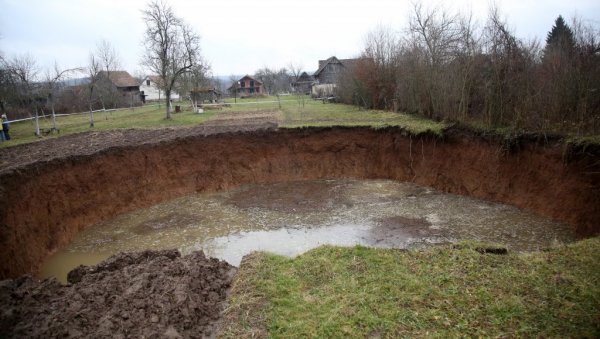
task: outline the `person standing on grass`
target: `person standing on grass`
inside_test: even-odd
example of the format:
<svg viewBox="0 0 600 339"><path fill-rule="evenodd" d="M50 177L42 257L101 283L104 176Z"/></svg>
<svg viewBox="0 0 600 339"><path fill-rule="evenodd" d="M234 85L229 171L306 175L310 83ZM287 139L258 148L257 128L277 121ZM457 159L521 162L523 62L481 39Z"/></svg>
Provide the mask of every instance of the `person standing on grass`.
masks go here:
<svg viewBox="0 0 600 339"><path fill-rule="evenodd" d="M10 140L9 129L10 129L10 125L8 121L7 116L4 114L1 115L0 121L2 124L2 140Z"/></svg>
<svg viewBox="0 0 600 339"><path fill-rule="evenodd" d="M0 142L6 141L5 140L3 128L0 132ZM4 114L0 116L0 123L3 127L4 120L4 116L5 116Z"/></svg>

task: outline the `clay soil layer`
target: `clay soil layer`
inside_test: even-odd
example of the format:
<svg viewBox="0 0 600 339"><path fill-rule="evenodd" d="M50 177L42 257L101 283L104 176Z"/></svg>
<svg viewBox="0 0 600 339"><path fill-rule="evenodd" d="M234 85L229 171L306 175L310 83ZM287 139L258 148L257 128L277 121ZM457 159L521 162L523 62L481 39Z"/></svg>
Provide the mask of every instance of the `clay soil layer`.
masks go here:
<svg viewBox="0 0 600 339"><path fill-rule="evenodd" d="M151 131L129 131L85 133L7 150L0 157L0 279L35 272L49 254L67 244L84 228L122 213L195 192L225 190L244 184L339 178L388 179L413 182L440 190L514 205L570 224L580 236L596 235L600 230L600 164L598 151L568 149L562 141L528 138L506 142L501 139L483 137L464 130L448 130L443 137L426 134L414 136L399 128L375 129L363 127L341 128L276 129L265 122L254 126L239 128L234 126L174 129Z"/></svg>

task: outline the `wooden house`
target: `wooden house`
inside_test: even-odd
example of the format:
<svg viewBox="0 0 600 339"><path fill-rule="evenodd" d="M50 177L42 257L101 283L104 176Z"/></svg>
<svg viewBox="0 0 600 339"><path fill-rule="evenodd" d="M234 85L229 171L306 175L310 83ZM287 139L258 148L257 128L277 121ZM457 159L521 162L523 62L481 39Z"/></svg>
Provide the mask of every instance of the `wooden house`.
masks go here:
<svg viewBox="0 0 600 339"><path fill-rule="evenodd" d="M302 73L297 79L296 78L292 84L292 85L295 91L299 93L309 94L311 93L311 89L313 85L315 82L315 78L311 75L310 75L306 72L302 72Z"/></svg>
<svg viewBox="0 0 600 339"><path fill-rule="evenodd" d="M125 71L99 71L96 84L98 89L102 94L108 106L122 107L125 106L138 105L143 101L143 97L140 94L140 87L138 81Z"/></svg>
<svg viewBox="0 0 600 339"><path fill-rule="evenodd" d="M315 82L319 84L336 84L340 73L346 69L353 66L358 59L338 59L335 55L325 60L319 60L319 66L318 70L314 74Z"/></svg>
<svg viewBox="0 0 600 339"><path fill-rule="evenodd" d="M190 93L190 97L193 103L199 103L197 104L206 103L215 103L221 100L221 93L214 87L199 87L191 90Z"/></svg>

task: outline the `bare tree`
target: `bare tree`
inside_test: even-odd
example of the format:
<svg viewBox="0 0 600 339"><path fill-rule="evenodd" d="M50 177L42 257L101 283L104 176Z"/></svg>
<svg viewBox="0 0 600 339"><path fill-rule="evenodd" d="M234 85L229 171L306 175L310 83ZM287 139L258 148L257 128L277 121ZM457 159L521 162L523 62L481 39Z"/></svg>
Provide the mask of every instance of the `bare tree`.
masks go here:
<svg viewBox="0 0 600 339"><path fill-rule="evenodd" d="M210 65L203 63L199 63L191 68L189 72L184 73L178 83L177 89L180 94L180 99L189 92L191 95L192 105L195 112L196 112L199 104L198 91L203 89L211 84L210 73Z"/></svg>
<svg viewBox="0 0 600 339"><path fill-rule="evenodd" d="M171 120L171 94L178 78L200 62L200 36L194 32L190 26L183 22L181 18L177 17L171 7L164 2L156 0L147 5L148 9L143 11L143 19L146 25L146 30L143 42L146 49L143 64L160 77L163 82L166 100L166 118Z"/></svg>
<svg viewBox="0 0 600 339"><path fill-rule="evenodd" d="M229 76L229 81L231 84L230 88L229 86L230 94L234 95L234 103L237 103L237 98L240 86L240 82L238 77L237 76L232 74L232 75Z"/></svg>
<svg viewBox="0 0 600 339"><path fill-rule="evenodd" d="M481 45L480 43L481 37L473 20L472 12L467 15L459 18L460 34L459 42L455 56L457 60L454 74L455 81L451 83L458 91L458 105L455 116L459 119L465 120L470 112L468 107L471 107L472 99L470 94L475 86L476 69L478 57L481 55Z"/></svg>
<svg viewBox="0 0 600 339"><path fill-rule="evenodd" d="M430 117L434 117L435 112L441 112L441 101L443 94L439 85L445 84L442 74L443 66L450 62L460 40L461 34L459 22L459 18L457 14L450 14L443 8L439 7L428 9L423 8L422 3L414 3L413 10L409 23L410 41L415 51L419 51L423 59L421 65L424 83L424 96L426 100L420 110Z"/></svg>
<svg viewBox="0 0 600 339"><path fill-rule="evenodd" d="M88 96L88 100L90 115L90 127L94 127L94 118L93 111L94 95L96 91L100 76L100 72L102 69L100 62L94 55L95 54L90 54L89 63L87 67L88 79L88 90L89 88Z"/></svg>
<svg viewBox="0 0 600 339"><path fill-rule="evenodd" d="M262 82L265 89L268 94L274 94L276 93L275 88L275 72L269 68L267 67L263 67L263 68L258 70L255 72L253 77L258 80Z"/></svg>
<svg viewBox="0 0 600 339"><path fill-rule="evenodd" d="M254 77L255 78L262 82L264 87L269 95L275 95L277 98L279 107L281 110L281 105L280 94L283 92L289 92L290 88L290 77L286 68L282 68L278 71L271 69L267 67L264 67L255 72Z"/></svg>
<svg viewBox="0 0 600 339"><path fill-rule="evenodd" d="M106 109L106 103L111 104L115 109L117 105L117 96L118 92L111 82L111 72L117 71L120 66L119 56L113 46L106 40L102 40L96 45L95 58L104 74L104 77L97 82L97 90L103 106L103 109Z"/></svg>
<svg viewBox="0 0 600 339"><path fill-rule="evenodd" d="M490 9L487 22L484 31L484 51L490 61L491 70L485 80L486 84L485 89L485 109L486 121L489 126L500 124L510 117L518 100L514 100L513 95L519 95L515 89L521 87L516 78L520 56L520 42L508 28L507 24L500 16L498 9L494 7Z"/></svg>
<svg viewBox="0 0 600 339"><path fill-rule="evenodd" d="M365 42L365 49L362 55L361 67L368 69L367 75L369 80L371 106L389 108L393 105L389 100L395 96L398 74L400 70L398 63L399 59L401 45L399 40L395 36L392 29L386 26L380 26L368 33Z"/></svg>
<svg viewBox="0 0 600 339"><path fill-rule="evenodd" d="M55 61L53 70L51 72L50 70L46 71L45 79L43 87L47 97L47 101L51 107L52 121L53 125L52 130L56 131L57 129L55 111L55 106L56 98L60 90L61 82L67 76L75 72L79 72L83 70L82 68L61 69Z"/></svg>
<svg viewBox="0 0 600 339"><path fill-rule="evenodd" d="M592 26L592 22L587 22L581 18L576 17L572 19L571 26L573 30L576 50L575 65L577 72L578 93L577 108L577 117L571 117L571 120L576 120L577 134L596 133L600 130L600 41L600 27L596 24Z"/></svg>
<svg viewBox="0 0 600 339"><path fill-rule="evenodd" d="M3 55L0 50L0 113L4 114L6 111L6 107L11 97L14 97L15 92L15 85L14 78L10 70L10 66L9 62L5 59Z"/></svg>
<svg viewBox="0 0 600 339"><path fill-rule="evenodd" d="M35 59L30 55L15 56L10 62L9 69L16 82L25 104L24 106L32 106L35 113L35 135L40 136L39 118L37 101L35 97L35 82L39 72Z"/></svg>
<svg viewBox="0 0 600 339"><path fill-rule="evenodd" d="M288 69L291 75L294 82L298 80L303 72L303 65L299 64L292 62L291 61L288 65ZM305 98L304 93L297 91L295 91L299 106L303 108L305 107Z"/></svg>
<svg viewBox="0 0 600 339"><path fill-rule="evenodd" d="M409 25L409 30L413 35L412 37L416 42L425 47L426 57L429 63L433 65L438 65L450 58L460 39L461 31L459 25L459 16L456 14L449 14L444 8L438 7L431 9L425 9L420 2L413 5L413 11Z"/></svg>

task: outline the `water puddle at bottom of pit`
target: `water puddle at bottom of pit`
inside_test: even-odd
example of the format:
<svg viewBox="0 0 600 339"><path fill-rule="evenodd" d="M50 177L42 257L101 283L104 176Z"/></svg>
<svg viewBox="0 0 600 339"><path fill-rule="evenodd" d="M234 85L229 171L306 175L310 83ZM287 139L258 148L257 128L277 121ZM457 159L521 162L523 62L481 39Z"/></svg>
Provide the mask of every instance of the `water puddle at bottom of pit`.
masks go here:
<svg viewBox="0 0 600 339"><path fill-rule="evenodd" d="M323 245L351 246L358 245L387 248L412 248L434 244L470 240L500 243L515 251L531 251L574 240L575 236L567 225L509 206L461 196L441 193L426 187L387 180L315 180L309 181L248 185L226 192L195 194L122 215L82 231L70 245L50 257L41 270L40 277L56 276L63 282L69 270L81 264L95 264L113 254L123 252L177 248L184 254L197 250L204 250L206 254L225 260L237 266L243 256L253 251L264 251L293 256Z"/></svg>
<svg viewBox="0 0 600 339"><path fill-rule="evenodd" d="M212 239L200 244L182 249L183 254L202 249L207 255L224 260L237 267L245 255L254 251L264 251L276 254L293 257L323 245L348 246L362 245L371 247L388 248L410 248L425 244L435 244L451 242L453 239L442 237L413 237L402 232L395 234L389 234L370 225L339 225L311 228L283 228L275 230L263 231L242 232Z"/></svg>

